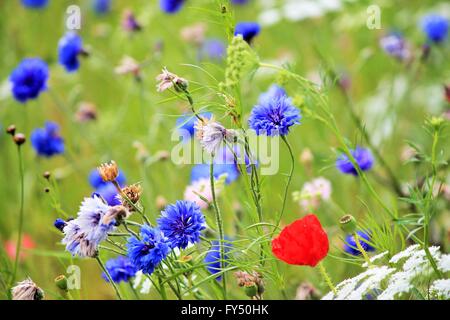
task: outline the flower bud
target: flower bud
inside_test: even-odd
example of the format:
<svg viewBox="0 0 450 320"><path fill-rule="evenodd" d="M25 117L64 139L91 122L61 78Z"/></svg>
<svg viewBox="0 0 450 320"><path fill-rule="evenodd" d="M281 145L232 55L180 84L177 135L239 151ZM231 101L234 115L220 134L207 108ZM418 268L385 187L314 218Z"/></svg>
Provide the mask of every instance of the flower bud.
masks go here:
<svg viewBox="0 0 450 320"><path fill-rule="evenodd" d="M343 231L348 234L353 234L356 232L357 226L356 220L352 215L348 214L346 215L345 215L339 220L340 226Z"/></svg>
<svg viewBox="0 0 450 320"><path fill-rule="evenodd" d="M14 136L16 129L15 125L11 125L7 128L6 132L11 135Z"/></svg>
<svg viewBox="0 0 450 320"><path fill-rule="evenodd" d="M50 178L51 174L49 171L45 171L43 174L43 177L48 180Z"/></svg>
<svg viewBox="0 0 450 320"><path fill-rule="evenodd" d="M110 182L115 181L119 173L118 172L118 168L117 164L113 161L109 162L111 163L105 163L98 167L98 171L101 177L104 182Z"/></svg>
<svg viewBox="0 0 450 320"><path fill-rule="evenodd" d="M64 275L59 275L59 276L54 279L56 280L54 280L57 287L64 291L66 291L68 290L67 279Z"/></svg>
<svg viewBox="0 0 450 320"><path fill-rule="evenodd" d="M20 133L18 133L13 136L13 138L14 142L19 146L25 143L26 142L26 138L24 134Z"/></svg>

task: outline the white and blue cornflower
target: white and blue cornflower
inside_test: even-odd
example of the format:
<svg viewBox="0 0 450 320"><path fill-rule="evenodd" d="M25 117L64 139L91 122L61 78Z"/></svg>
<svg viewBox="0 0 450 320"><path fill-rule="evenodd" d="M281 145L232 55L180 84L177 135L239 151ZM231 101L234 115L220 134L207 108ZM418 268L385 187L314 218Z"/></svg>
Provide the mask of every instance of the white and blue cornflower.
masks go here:
<svg viewBox="0 0 450 320"><path fill-rule="evenodd" d="M81 257L94 257L97 252L97 248L100 243L105 240L109 232L113 230L116 222L116 220L108 213L113 212L111 207L104 203L100 197L95 196L92 198L85 198L81 205L76 219L68 221L66 225L63 229L65 236L61 242L66 245L66 250L75 256L77 255Z"/></svg>

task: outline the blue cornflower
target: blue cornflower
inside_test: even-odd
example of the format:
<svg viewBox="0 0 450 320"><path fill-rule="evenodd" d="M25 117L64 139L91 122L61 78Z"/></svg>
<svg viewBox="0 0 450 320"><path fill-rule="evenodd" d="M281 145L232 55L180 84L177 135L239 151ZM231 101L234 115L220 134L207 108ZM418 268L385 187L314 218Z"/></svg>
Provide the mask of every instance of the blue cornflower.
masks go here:
<svg viewBox="0 0 450 320"><path fill-rule="evenodd" d="M285 90L280 86L276 84L272 84L266 92L261 93L258 99L258 104L262 104L269 103L273 100L279 99L285 97L287 98L288 96Z"/></svg>
<svg viewBox="0 0 450 320"><path fill-rule="evenodd" d="M246 4L250 1L248 0L232 0L232 4L236 4L241 5Z"/></svg>
<svg viewBox="0 0 450 320"><path fill-rule="evenodd" d="M258 23L254 22L241 22L236 24L234 35L236 36L241 34L243 38L247 43L251 43L252 39L257 35L259 34L260 30L260 26Z"/></svg>
<svg viewBox="0 0 450 320"><path fill-rule="evenodd" d="M82 40L80 36L73 32L68 32L59 40L58 47L58 59L60 64L65 67L68 72L73 72L78 70L80 64L78 58L80 54L84 52L82 45Z"/></svg>
<svg viewBox="0 0 450 320"><path fill-rule="evenodd" d="M201 231L205 229L205 218L199 206L195 202L187 201L177 201L177 203L166 206L164 211L161 212L161 218L158 219L158 225L160 229L169 240L173 249L177 247L181 249L185 249L189 243L193 244L200 241Z"/></svg>
<svg viewBox="0 0 450 320"><path fill-rule="evenodd" d="M27 100L37 98L41 92L47 89L47 81L49 76L49 72L47 64L39 58L27 58L22 61L11 74L9 79L12 84L12 92L16 100L24 104Z"/></svg>
<svg viewBox="0 0 450 320"><path fill-rule="evenodd" d="M34 130L31 134L31 143L37 154L41 156L50 157L54 155L61 154L64 152L64 142L63 138L59 135L59 125L53 122L47 121L44 128L38 128Z"/></svg>
<svg viewBox="0 0 450 320"><path fill-rule="evenodd" d="M121 205L121 200L120 200L118 191L115 186L111 183L107 183L107 184L101 186L96 189L94 194L96 194L102 197L106 202L109 206Z"/></svg>
<svg viewBox="0 0 450 320"><path fill-rule="evenodd" d="M73 256L77 255L81 257L93 257L96 255L98 246L107 237L108 233L114 229L116 223L115 219L104 219L111 208L98 197L93 197L91 198L85 198L80 207L77 218L67 222L63 229L65 236L62 240L62 243L66 245L66 250L70 252Z"/></svg>
<svg viewBox="0 0 450 320"><path fill-rule="evenodd" d="M356 256L362 254L357 247L356 241L355 240L354 235L347 235L345 239L344 250L346 252L352 255ZM368 242L372 239L370 239L370 234L362 231L357 231L359 243L361 244L361 246L366 252L375 251L375 248L371 246Z"/></svg>
<svg viewBox="0 0 450 320"><path fill-rule="evenodd" d="M34 9L38 9L46 7L48 3L48 0L23 0L21 1L23 6Z"/></svg>
<svg viewBox="0 0 450 320"><path fill-rule="evenodd" d="M448 33L449 25L448 19L440 15L435 14L431 14L424 17L421 22L422 30L432 42L438 43L444 41L446 38Z"/></svg>
<svg viewBox="0 0 450 320"><path fill-rule="evenodd" d="M293 104L291 99L284 92L282 88L272 86L269 91L261 95L258 103L252 110L249 120L249 125L251 129L255 130L257 135L264 134L268 136L287 135L290 127L296 124L300 124L301 115L299 110Z"/></svg>
<svg viewBox="0 0 450 320"><path fill-rule="evenodd" d="M227 174L227 177L225 181L226 184L229 184L234 181L239 177L239 172L235 164L213 164L213 173L215 178L217 179L223 174ZM197 164L192 168L191 175L191 183L201 179L210 177L210 164Z"/></svg>
<svg viewBox="0 0 450 320"><path fill-rule="evenodd" d="M109 12L111 9L111 0L92 0L92 7L95 12L96 13L102 15L100 14L105 14Z"/></svg>
<svg viewBox="0 0 450 320"><path fill-rule="evenodd" d="M184 4L185 0L160 0L160 7L162 11L169 14L173 14L177 12L181 9Z"/></svg>
<svg viewBox="0 0 450 320"><path fill-rule="evenodd" d="M350 150L351 154L362 171L366 171L370 169L373 165L374 159L370 150L368 149L357 146L355 150ZM336 164L337 167L342 173L356 175L359 174L346 154L343 154L338 157Z"/></svg>
<svg viewBox="0 0 450 320"><path fill-rule="evenodd" d="M215 61L222 61L226 54L226 47L223 41L219 39L207 39L202 45L199 52L199 59L201 60L205 60L207 59Z"/></svg>
<svg viewBox="0 0 450 320"><path fill-rule="evenodd" d="M170 242L158 228L153 228L147 225L142 225L140 232L140 240L135 237L129 237L127 245L127 255L136 268L146 274L151 274L160 262L165 259L170 251Z"/></svg>
<svg viewBox="0 0 450 320"><path fill-rule="evenodd" d="M229 258L229 252L232 246L230 243L224 243L224 257L221 259L221 255L220 242L218 241L212 241L212 246L205 256L204 261L206 268L211 274L215 274L221 271L221 260L223 260L225 260L224 266L227 266L228 263L226 262ZM220 281L222 279L222 275L218 275L216 278L217 281ZM224 241L230 241L227 237Z"/></svg>
<svg viewBox="0 0 450 320"><path fill-rule="evenodd" d="M54 222L54 227L61 231L63 231L63 228L66 226L67 222L60 218L57 218Z"/></svg>
<svg viewBox="0 0 450 320"><path fill-rule="evenodd" d="M185 113L177 119L176 123L176 127L182 137L183 141L184 141L194 136L195 132L195 125L198 120L197 118L194 114L190 113ZM211 119L212 115L210 112L204 112L199 114L202 118Z"/></svg>
<svg viewBox="0 0 450 320"><path fill-rule="evenodd" d="M105 266L112 280L116 283L123 281L128 282L130 278L134 277L137 271L138 271L131 261L130 261L128 257L120 256L114 259L110 259L106 262ZM102 272L102 277L108 282L110 282L106 274Z"/></svg>
<svg viewBox="0 0 450 320"><path fill-rule="evenodd" d="M404 38L400 33L396 32L392 32L385 36L380 39L380 45L385 52L389 55L394 57L400 60L404 60L408 59L411 55L410 49L406 42Z"/></svg>

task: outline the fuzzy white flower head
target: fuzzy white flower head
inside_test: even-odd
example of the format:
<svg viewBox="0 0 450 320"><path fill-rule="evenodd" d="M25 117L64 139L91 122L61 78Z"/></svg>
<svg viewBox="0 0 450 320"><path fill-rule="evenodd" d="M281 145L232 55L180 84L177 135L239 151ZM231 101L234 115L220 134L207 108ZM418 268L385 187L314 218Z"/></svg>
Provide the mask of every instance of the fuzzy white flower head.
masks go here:
<svg viewBox="0 0 450 320"><path fill-rule="evenodd" d="M44 294L43 290L38 287L30 278L27 278L26 280L19 282L16 286L12 288L12 299L15 300L42 300L44 296Z"/></svg>
<svg viewBox="0 0 450 320"><path fill-rule="evenodd" d="M182 87L186 88L188 85L188 81L168 71L167 68L163 68L162 72L156 78L156 79L159 83L157 85L157 91L160 92L164 91L171 88L175 86L176 91L178 87Z"/></svg>
<svg viewBox="0 0 450 320"><path fill-rule="evenodd" d="M216 153L220 146L225 142L234 142L236 135L235 131L227 129L220 123L214 120L214 116L210 119L204 118L198 120L195 125L196 132L196 136L200 143L203 148L210 154Z"/></svg>

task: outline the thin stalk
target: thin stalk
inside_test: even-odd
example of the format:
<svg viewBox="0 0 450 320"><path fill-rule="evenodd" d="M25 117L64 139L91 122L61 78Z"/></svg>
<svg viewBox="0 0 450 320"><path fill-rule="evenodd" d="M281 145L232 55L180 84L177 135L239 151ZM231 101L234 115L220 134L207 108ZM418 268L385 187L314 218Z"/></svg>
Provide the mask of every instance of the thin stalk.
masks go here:
<svg viewBox="0 0 450 320"><path fill-rule="evenodd" d="M219 206L218 207L215 191L215 184L214 186L215 181L213 168L214 162L214 155L212 155L210 167L210 178L211 190L213 201L213 205L216 215L216 221L217 227L219 231L220 245L220 253L221 269L224 270L225 268L225 263L224 258L225 260L224 238L223 223L221 214ZM226 278L224 273L222 276L222 287L223 297L226 301L227 298L226 289Z"/></svg>
<svg viewBox="0 0 450 320"><path fill-rule="evenodd" d="M355 242L358 249L361 253L363 255L364 259L369 267L371 266L371 262L369 257L366 251L363 247L360 242L360 238L357 232L355 232L354 235Z"/></svg>
<svg viewBox="0 0 450 320"><path fill-rule="evenodd" d="M285 188L282 206L280 213L277 219L277 221L275 225L278 227L281 222L283 214L285 209L286 203L289 187L291 183L292 178L295 166L295 161L292 149L286 137L285 136L281 136L281 138L284 142L288 148L291 160L291 166L287 182ZM273 232L275 232L276 228L275 228Z"/></svg>
<svg viewBox="0 0 450 320"><path fill-rule="evenodd" d="M20 255L22 239L23 228L24 218L24 170L22 153L20 144L18 147L19 168L20 174L20 207L19 218L18 237L16 247L16 251L13 275L11 283L12 284L15 282Z"/></svg>
<svg viewBox="0 0 450 320"><path fill-rule="evenodd" d="M118 288L112 279L108 271L105 267L99 256L97 256L96 259L100 266L103 271L107 277L110 283L113 287L117 296L118 299L121 300L122 300L122 297L118 289Z"/></svg>

